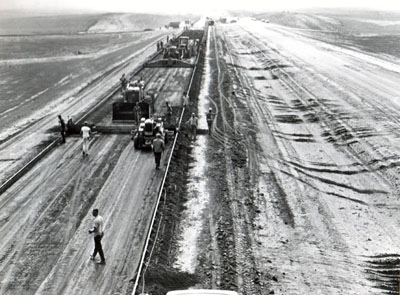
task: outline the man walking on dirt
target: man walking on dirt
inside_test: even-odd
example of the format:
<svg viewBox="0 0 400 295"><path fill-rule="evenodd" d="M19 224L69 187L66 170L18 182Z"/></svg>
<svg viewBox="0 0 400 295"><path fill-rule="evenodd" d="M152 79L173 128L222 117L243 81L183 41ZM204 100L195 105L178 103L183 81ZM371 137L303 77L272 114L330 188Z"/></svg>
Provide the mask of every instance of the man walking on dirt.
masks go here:
<svg viewBox="0 0 400 295"><path fill-rule="evenodd" d="M160 133L158 133L157 132L156 137L153 141L153 150L155 158L156 168L157 169L159 169L162 152L164 151L165 147L164 141L162 138Z"/></svg>
<svg viewBox="0 0 400 295"><path fill-rule="evenodd" d="M191 116L190 119L186 122L190 124L190 128L191 138L192 140L196 140L197 130L198 119L194 112Z"/></svg>
<svg viewBox="0 0 400 295"><path fill-rule="evenodd" d="M104 222L103 218L99 215L99 210L97 209L93 209L92 214L95 218L94 220L94 224L93 228L89 230L89 233L94 235L94 251L92 255L90 257L91 260L95 260L97 253L99 253L101 260L97 263L101 264L105 264L105 259L102 247L101 241L103 237L104 233L103 231L104 229Z"/></svg>
<svg viewBox="0 0 400 295"><path fill-rule="evenodd" d="M212 112L212 108L209 108L209 110L206 114L206 118L208 127L208 134L211 135L213 121L214 119L215 113Z"/></svg>
<svg viewBox="0 0 400 295"><path fill-rule="evenodd" d="M62 143L66 143L66 126L65 122L62 117L61 115L58 115L60 127L60 130L62 138Z"/></svg>
<svg viewBox="0 0 400 295"><path fill-rule="evenodd" d="M89 142L90 135L91 131L90 127L89 127L87 122L85 122L81 129L81 133L83 141L82 144L83 152L83 156L88 156Z"/></svg>

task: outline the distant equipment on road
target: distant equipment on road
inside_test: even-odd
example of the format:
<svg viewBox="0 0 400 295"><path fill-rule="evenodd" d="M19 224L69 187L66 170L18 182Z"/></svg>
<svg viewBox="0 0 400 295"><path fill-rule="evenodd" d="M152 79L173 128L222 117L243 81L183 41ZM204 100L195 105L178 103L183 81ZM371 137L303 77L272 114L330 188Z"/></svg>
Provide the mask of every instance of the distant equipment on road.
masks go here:
<svg viewBox="0 0 400 295"><path fill-rule="evenodd" d="M168 27L176 29L179 29L180 27L181 22L177 21L175 22L170 22L168 26Z"/></svg>
<svg viewBox="0 0 400 295"><path fill-rule="evenodd" d="M195 30L189 29L182 32L182 34L178 37L173 37L168 40L162 48L162 59L158 59L150 62L145 65L145 67L184 67L193 68L195 64L195 59L200 49L200 39L201 41L205 30Z"/></svg>

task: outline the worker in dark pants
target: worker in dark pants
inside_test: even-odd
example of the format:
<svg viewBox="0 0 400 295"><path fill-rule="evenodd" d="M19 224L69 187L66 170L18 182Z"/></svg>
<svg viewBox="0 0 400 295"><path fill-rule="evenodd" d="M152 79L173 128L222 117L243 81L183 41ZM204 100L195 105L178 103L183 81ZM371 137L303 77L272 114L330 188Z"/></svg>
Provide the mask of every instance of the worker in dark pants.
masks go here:
<svg viewBox="0 0 400 295"><path fill-rule="evenodd" d="M95 218L94 220L94 224L93 228L89 231L89 233L94 235L94 244L95 244L93 253L90 257L91 260L94 260L97 254L98 253L99 253L101 260L97 263L101 264L105 264L105 259L102 247L101 241L104 235L103 228L104 230L104 222L103 218L99 215L99 210L97 209L93 209L92 214Z"/></svg>
<svg viewBox="0 0 400 295"><path fill-rule="evenodd" d="M137 125L138 126L139 126L141 117L141 106L140 108L139 102L136 102L134 109L135 117Z"/></svg>
<svg viewBox="0 0 400 295"><path fill-rule="evenodd" d="M209 108L209 110L206 114L206 118L208 127L208 132L210 136L212 131L212 126L215 114L215 113L212 112L212 108Z"/></svg>
<svg viewBox="0 0 400 295"><path fill-rule="evenodd" d="M155 157L156 169L159 169L160 165L161 155L165 148L164 140L162 138L160 133L157 133L156 137L153 141L153 152Z"/></svg>
<svg viewBox="0 0 400 295"><path fill-rule="evenodd" d="M120 79L121 85L121 91L123 95L125 92L129 81L126 79L125 72Z"/></svg>
<svg viewBox="0 0 400 295"><path fill-rule="evenodd" d="M169 102L170 101L166 101L167 116L172 116L172 108Z"/></svg>
<svg viewBox="0 0 400 295"><path fill-rule="evenodd" d="M191 116L190 118L186 123L188 124L189 122L190 126L191 140L196 140L197 133L197 129L198 119L194 112Z"/></svg>
<svg viewBox="0 0 400 295"><path fill-rule="evenodd" d="M65 122L62 117L61 115L58 115L60 127L60 131L62 138L62 143L66 143L66 126Z"/></svg>

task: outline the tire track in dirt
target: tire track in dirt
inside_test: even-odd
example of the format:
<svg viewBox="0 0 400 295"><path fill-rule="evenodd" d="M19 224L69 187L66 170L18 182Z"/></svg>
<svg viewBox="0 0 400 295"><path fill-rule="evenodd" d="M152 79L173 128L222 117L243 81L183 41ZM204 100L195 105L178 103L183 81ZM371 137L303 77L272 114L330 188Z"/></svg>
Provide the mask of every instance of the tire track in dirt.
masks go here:
<svg viewBox="0 0 400 295"><path fill-rule="evenodd" d="M19 195L29 197L22 207L17 205L18 214L12 214L14 221L8 221L8 226L1 229L2 235L9 238L2 247L7 256L3 256L0 264L3 281L1 292L3 294L13 293L23 287L26 292L31 292L38 287L38 282L45 276L52 266L51 260L55 263L90 207L100 186L96 183L100 174L107 174L112 165L104 165L107 154L97 155L92 155L91 165L84 160L81 165L77 165L78 160L80 163L81 153L80 141L75 141L70 137L70 142L62 146L55 153L66 152L66 157L59 161L50 162L45 160L47 169L39 172L38 168L20 180L20 186L16 185L8 194L14 196L13 189ZM122 147L123 143L116 143L116 150ZM96 141L91 141L92 145L96 145ZM41 177L37 177L37 173L41 173ZM28 184L25 188L22 182Z"/></svg>
<svg viewBox="0 0 400 295"><path fill-rule="evenodd" d="M294 80L291 74L287 72L283 68L275 67L276 75L286 84L288 88L299 94L298 97L300 103L304 106L311 107L311 112L315 112L319 120L325 124L326 128L325 134L321 134L328 140L340 145L343 152L345 152L354 159L356 163L362 164L368 171L380 179L380 182L386 183L393 188L393 184L387 180L387 174L391 174L390 179L397 179L393 172L387 170L383 173L370 165L371 161L379 161L382 166L391 166L394 164L385 162L388 152L381 152L379 148L374 144L369 142L368 138L375 136L383 136L382 132L371 129L374 127L355 127L350 124L349 118L355 117L344 110L336 109L338 105L332 105L326 100L314 93L309 89L304 87ZM354 103L357 99L352 94L330 81L326 82L326 78L310 74L314 79L317 78L323 84L331 85L336 93L340 93L341 98L347 98L346 102ZM397 116L391 115L394 110L389 110L381 104L369 105L381 116L386 116L393 121L393 124L398 124ZM259 58L272 64L277 63L263 52ZM262 41L254 37L253 33L247 32L253 37L252 42L252 46L261 46ZM398 155L396 163L400 163ZM305 72L309 70L303 67ZM295 61L290 61L295 65ZM354 107L359 108L359 104ZM399 111L394 112L399 114Z"/></svg>
<svg viewBox="0 0 400 295"><path fill-rule="evenodd" d="M234 269L227 272L232 276L236 276L237 280L237 289L244 294L258 294L260 291L259 287L260 275L259 271L254 266L254 259L250 250L254 241L251 234L252 228L247 226L252 222L245 204L249 198L245 197L249 194L244 188L248 186L250 180L245 176L249 171L249 167L246 167L249 159L241 161L240 158L246 159L249 154L248 147L240 142L245 141L241 127L237 120L236 107L231 95L226 95L231 87L231 79L227 74L226 62L221 59L219 55L225 54L225 49L221 39L217 37L216 29L212 29L212 41L214 44L214 51L216 59L218 84L217 82L218 99L214 100L214 105L221 106L216 110L221 116L222 120L216 122L215 126L222 125L223 134L218 139L223 145L225 157L225 174L230 201L230 205L232 217L234 247L236 263L233 265ZM223 107L226 103L227 108ZM232 140L235 144L231 144Z"/></svg>
<svg viewBox="0 0 400 295"><path fill-rule="evenodd" d="M304 87L294 80L284 69L276 67L274 71L278 71L278 75L286 87L296 93L299 101L303 107L311 107L311 111L318 114L318 120L324 123L327 129L325 136L332 136L331 141L341 146L341 150L361 165L372 174L381 179L381 182L388 183L385 177L379 172L369 166L365 158L365 153L372 153L371 159L378 159L384 157L384 154L377 154L377 149L372 145L368 141L363 135L359 136L360 132L359 128L350 126L347 119L352 116L336 109L331 109L332 106L323 99L313 93L308 89ZM362 151L351 148L356 142L358 146L367 147ZM276 62L269 57L263 54L263 60L268 60L271 64ZM259 40L254 38L252 46L258 46Z"/></svg>
<svg viewBox="0 0 400 295"><path fill-rule="evenodd" d="M273 124L274 119L271 119L271 114L268 113L268 109L262 108L259 102L259 95L253 90L254 88L251 81L245 75L241 75L242 71L239 75L239 82L241 78L243 81L240 85L243 92L237 92L240 94L238 97L247 99L247 102L252 104L251 109L259 114L251 116L254 118L265 118L259 121L266 123L273 132L278 129ZM292 159L296 158L296 152L289 147L288 145L280 144L276 150L279 150L284 153L285 149L289 149L286 152L291 157L284 157L272 154L265 156L270 160L274 171L279 171L279 167L281 167L282 163L278 165L276 163L276 159L282 158L281 162L286 162L285 158ZM334 225L330 223L329 219L326 219L324 224L329 232L330 236L329 240L333 242L339 248L346 249L346 246L341 241L339 234L335 232ZM302 222L306 222L308 228L312 228L316 225L314 221L303 219ZM329 212L324 212L323 205L316 205L314 205L318 207L321 215L329 216ZM270 134L270 141L278 145L277 138ZM309 197L310 201L314 202L318 204L319 200L313 196L313 198ZM275 177L271 179L270 178L269 183L277 183L277 179ZM295 170L291 168L289 173L296 176ZM305 204L295 204L300 206L304 208L302 210L306 212ZM271 193L275 190L271 187L268 191ZM281 190L280 196L285 196L283 190ZM236 64L232 60L232 64L234 68L236 68ZM325 259L322 254L320 256L321 261ZM252 85L249 87L241 87L244 85ZM270 153L276 149L270 148ZM304 277L304 281L308 281L306 277ZM293 260L297 259L294 257L290 259ZM296 191L301 193L301 189ZM309 183L304 182L305 186ZM315 258L315 262L319 261ZM286 166L285 170L289 168ZM253 45L251 48L255 48ZM273 68L279 68L277 66ZM280 205L279 208L283 208ZM320 251L323 251L322 247ZM328 271L325 268L324 271ZM287 208L290 210L290 207ZM279 209L283 211L285 210ZM318 236L317 231L316 234ZM239 66L240 69L240 63Z"/></svg>
<svg viewBox="0 0 400 295"><path fill-rule="evenodd" d="M375 190L361 187L360 191L350 183L346 182L344 186L349 189L365 195L371 194L376 196L376 194L389 195L398 193L391 191L396 186L396 182L388 181L396 172L393 170L388 172L389 169L398 167L398 157L386 147L382 147L370 140L374 137L389 134L381 131L362 126L362 127L352 124L350 120L353 117L357 119L358 115L354 116L346 110L339 108L340 104L333 104L328 100L317 97L317 105L314 100L307 102L307 91L301 90L297 90L289 85L287 89L295 93L298 92L300 98L303 97L303 101L298 99L292 100L293 106L289 103L287 110L291 111L295 110L294 106L301 111L307 111L307 106L311 112L314 107L319 107L322 103L323 111L316 109L317 118L309 116L317 123L322 117L332 131L331 136L324 135L327 142L338 142L337 148L346 153L352 158L355 157L354 163L344 170L344 175L349 175L368 174L371 182L382 184L383 189ZM320 163L303 163L297 159L286 161L299 172L308 178L325 181L320 175L309 174L307 171L338 174L338 169L341 169L340 165L330 171L326 171ZM288 73L281 75L277 73L282 70L275 66L275 75L281 79L286 80L295 79L295 73ZM263 43L260 48L268 46L256 35L254 42L245 45L260 53L262 51L255 49L258 43ZM286 123L297 123L290 117L283 117L279 120ZM360 200L348 198L349 200L370 206L372 205ZM285 109L282 103L275 104L284 111ZM335 194L340 198L345 198L347 194ZM301 119L308 118L303 114L297 117ZM265 60L261 53L257 60ZM336 183L335 186L342 187L342 183ZM307 186L313 183L304 181ZM303 67L305 72L309 71L307 67ZM313 185L314 189L318 189L318 185ZM324 192L332 195L336 195L332 192ZM391 189L387 189L386 184L390 185ZM317 76L318 82L324 85ZM304 122L310 122L309 119L304 119ZM281 173L288 173L281 169ZM324 111L326 107L330 111ZM393 124L396 124L396 120L393 120ZM352 166L358 169L351 169ZM359 150L356 145L360 145ZM350 152L345 150L350 148ZM309 74L310 77L316 76ZM310 87L309 91L313 91ZM336 118L333 114L337 114ZM344 89L339 89L339 92Z"/></svg>

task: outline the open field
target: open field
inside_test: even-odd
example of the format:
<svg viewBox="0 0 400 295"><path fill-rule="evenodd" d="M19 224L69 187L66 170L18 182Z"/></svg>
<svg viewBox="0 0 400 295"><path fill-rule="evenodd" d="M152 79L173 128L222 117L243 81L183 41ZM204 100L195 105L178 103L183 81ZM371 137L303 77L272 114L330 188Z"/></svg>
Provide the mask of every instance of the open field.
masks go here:
<svg viewBox="0 0 400 295"><path fill-rule="evenodd" d="M113 14L105 15L88 15L52 17L14 18L15 23L20 24L19 28L24 34L17 36L0 36L0 120L1 124L0 141L17 132L23 127L49 115L49 109L45 109L51 105L51 112L55 111L58 106L62 108L65 103L74 99L88 84L113 71L124 73L128 61L143 53L149 55L156 50L155 42L173 34L175 30L158 30L143 32L97 33L84 34L80 32L96 27L101 22L103 27L107 22L122 18L131 30L133 26L127 15ZM146 27L154 25L173 18L173 16L159 18L156 22L154 16L150 16L146 19L142 15L137 19L142 20L141 25ZM106 83L118 83L118 77ZM57 110L67 116L65 110ZM68 25L70 20L75 25ZM122 32L128 27L121 27ZM9 29L5 25L4 30Z"/></svg>
<svg viewBox="0 0 400 295"><path fill-rule="evenodd" d="M127 40L120 43L114 42L113 45L98 51L90 44L97 44L86 39L80 47L83 53L92 51L88 54L70 54L61 55L57 53L59 46L54 46L56 52L46 57L31 57L20 59L0 60L0 78L2 82L0 86L0 118L2 129L0 133L5 129L16 124L22 118L18 115L23 109L28 114L34 114L50 103L56 103L60 104L74 96L92 81L117 67L123 68L124 62L143 51L155 52L155 46L147 47L167 34L161 31L138 34L130 34L131 40ZM69 49L75 50L72 44ZM66 49L67 53L71 50ZM114 82L119 81L115 78Z"/></svg>
<svg viewBox="0 0 400 295"><path fill-rule="evenodd" d="M299 29L299 33L305 34L311 37L340 46L360 48L360 50L379 54L393 55L400 58L400 50L398 45L400 41L400 13L355 11L351 12L345 11L334 11L322 11L291 13L286 12L278 13L271 13L258 15L256 19L267 19L272 23L294 28Z"/></svg>
<svg viewBox="0 0 400 295"><path fill-rule="evenodd" d="M138 31L142 31L146 29L157 29L166 25L172 21L182 21L188 18L193 19L198 17L191 15L181 16L183 15L163 15L120 13L90 14L68 15L65 14L56 16L52 15L37 15L31 16L22 14L5 12L0 12L0 35L58 35L62 34L71 35L82 33L97 33Z"/></svg>
<svg viewBox="0 0 400 295"><path fill-rule="evenodd" d="M144 36L152 34L152 32L132 32L128 33L91 34L57 35L15 36L0 37L1 44L0 49L0 60L3 64L7 61L8 63L20 61L33 62L35 58L54 58L58 57L71 58L71 59L81 54L80 58L95 54L99 55L105 51L110 51L114 48L122 47L131 44L134 40L138 40Z"/></svg>

